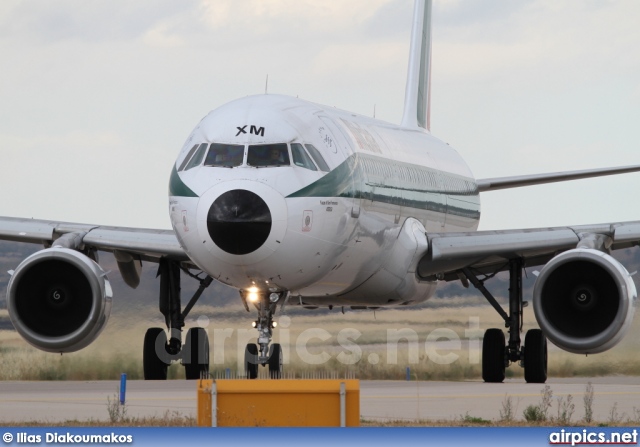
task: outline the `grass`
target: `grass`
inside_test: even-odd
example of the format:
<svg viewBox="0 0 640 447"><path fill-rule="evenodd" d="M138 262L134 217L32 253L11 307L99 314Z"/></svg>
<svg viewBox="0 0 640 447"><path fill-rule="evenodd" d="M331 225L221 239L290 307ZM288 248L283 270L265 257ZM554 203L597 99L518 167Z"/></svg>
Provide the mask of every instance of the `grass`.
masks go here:
<svg viewBox="0 0 640 447"><path fill-rule="evenodd" d="M491 424L491 421L489 420L484 419L480 417L472 416L467 412L459 417L459 422L466 425L487 425Z"/></svg>
<svg viewBox="0 0 640 447"><path fill-rule="evenodd" d="M529 422L521 420L517 420L508 422L495 420L487 420L477 417L478 421L459 419L448 420L415 420L393 419L383 420L361 419L361 426L366 427L564 427L568 426L581 427L608 427L609 425L605 423L595 423L591 424L579 423L565 424L560 421L552 420L540 422ZM617 427L637 427L637 422L631 421L623 421L614 425Z"/></svg>
<svg viewBox="0 0 640 447"><path fill-rule="evenodd" d="M7 427L38 427L42 426L51 427L191 427L196 426L196 419L192 417L182 415L176 412L166 412L164 415L155 417L127 417L116 421L95 419L83 420L70 420L59 422L42 422L38 421L16 422L2 422L2 426Z"/></svg>
<svg viewBox="0 0 640 447"><path fill-rule="evenodd" d="M573 424L565 424L560 421L552 420L541 422L529 422L521 420L508 421L494 420L489 420L465 414L450 420L433 420L421 419L417 420L399 419L390 419L384 420L363 418L360 422L362 427L471 427L475 426L482 427L514 427L565 426L596 427L609 426L609 423ZM107 419L69 420L58 422L43 422L39 421L17 422L3 422L2 425L6 427L16 426L27 427L38 427L42 426L53 427L194 427L198 424L194 417L185 416L177 412L171 412L167 411L164 415L151 417L127 417L115 420ZM630 421L621 421L616 424L616 427L637 426L637 422Z"/></svg>
<svg viewBox="0 0 640 447"><path fill-rule="evenodd" d="M557 417L548 414L553 405L553 393L549 385L545 385L540 392L540 402L536 405L529 405L523 412L524 419L517 420L514 416L515 410L512 397L506 394L500 412L500 417L496 420L489 420L473 416L468 412L452 420L419 420L389 419L383 420L361 419L361 425L366 426L432 426L436 427L441 426L453 427L474 426L517 427L542 426L607 427L611 426L620 427L636 427L640 421L640 409L634 407L630 415L619 413L616 401L609 410L607 422L600 422L592 420L593 410L593 399L594 387L589 381L585 388L584 410L585 416L582 420L572 422L572 416L575 410L572 396L561 397L556 400Z"/></svg>
<svg viewBox="0 0 640 447"><path fill-rule="evenodd" d="M361 379L387 379L404 380L408 365L415 380L454 380L480 379L481 373L479 350L483 330L490 327L504 327L500 318L490 306L465 304L465 300L453 298L458 307L397 309L373 312L369 311L319 313L312 311L287 312L286 318L275 317L281 324L274 332L274 341L283 343L285 354L285 370L298 375L352 374ZM1 380L115 380L125 371L130 379L142 378L142 338L147 327L164 325L155 309L143 309L139 311L114 313L102 335L91 346L79 352L61 355L40 352L26 344L15 331L0 331ZM211 341L211 367L214 373L229 369L235 373L242 368L244 345L256 335L250 324L255 314L245 312L240 306L219 308L200 305L187 321L187 326L194 326L199 317L207 317L210 323L207 328ZM640 359L636 354L640 348L640 319L636 319L627 337L615 348L605 353L587 357L566 353L550 346L548 372L550 377L591 377L615 374L640 375ZM445 349L428 343L441 335L458 337L462 342L458 345L454 339ZM405 339L387 346L387 339L402 330L416 341L409 342ZM182 367L173 364L169 373L170 378L178 379L183 377ZM507 377L522 377L523 369L514 365L507 369ZM524 330L535 327L532 312L526 312ZM314 358L323 353L328 356L328 360L316 365L304 360ZM305 337L305 353L296 348L295 341ZM477 355L474 359L469 348L469 338L477 345ZM455 355L455 361L448 363L439 361L439 356ZM353 345L341 345L338 341L346 337Z"/></svg>
<svg viewBox="0 0 640 447"><path fill-rule="evenodd" d="M500 427L563 427L567 426L582 427L607 427L611 424L602 422L586 423L582 422L567 424L555 419L541 422L529 422L521 420L508 421L494 420L487 420L482 418L465 415L461 417L448 420L432 420L422 419L418 420L398 419L389 419L383 420L362 418L360 422L362 427ZM43 422L39 421L21 422L2 422L3 427L39 427L43 426L50 427L195 427L197 423L196 419L176 412L167 412L163 415L154 417L130 417L113 423L108 419L70 420L59 422ZM639 422L632 420L623 420L615 424L616 427L637 427Z"/></svg>
<svg viewBox="0 0 640 447"><path fill-rule="evenodd" d="M553 393L549 385L546 385L541 392L541 400L539 404L535 405L530 405L524 410L523 415L526 421L531 422L545 422L548 418L548 412L552 405ZM559 400L559 413L561 412L560 407L562 404Z"/></svg>

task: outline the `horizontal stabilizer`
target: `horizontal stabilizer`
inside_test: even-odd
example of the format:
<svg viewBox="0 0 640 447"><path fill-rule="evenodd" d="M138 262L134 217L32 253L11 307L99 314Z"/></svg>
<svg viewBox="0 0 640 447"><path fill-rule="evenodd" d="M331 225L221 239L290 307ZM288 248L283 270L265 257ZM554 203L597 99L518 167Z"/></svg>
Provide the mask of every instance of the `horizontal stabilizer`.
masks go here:
<svg viewBox="0 0 640 447"><path fill-rule="evenodd" d="M476 180L479 192L483 192L527 186L588 178L627 173L640 171L640 165L634 165L632 166L627 166L611 168L603 168L573 171L517 176L483 179Z"/></svg>

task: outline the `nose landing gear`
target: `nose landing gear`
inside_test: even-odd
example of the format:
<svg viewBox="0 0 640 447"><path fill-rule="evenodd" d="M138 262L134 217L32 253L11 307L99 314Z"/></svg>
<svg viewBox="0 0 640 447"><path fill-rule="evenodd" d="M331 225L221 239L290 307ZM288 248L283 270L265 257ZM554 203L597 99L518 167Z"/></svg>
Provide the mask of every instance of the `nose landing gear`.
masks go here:
<svg viewBox="0 0 640 447"><path fill-rule="evenodd" d="M241 292L241 296L246 309L250 311L246 301L250 302L255 306L258 311L258 319L252 323L252 326L258 330L257 345L253 343L246 344L245 353L245 357L244 361L246 378L255 379L258 375L258 365L268 366L269 370L269 376L276 379L282 377L283 367L283 356L281 344L275 343L271 344L273 331L277 324L273 319L276 312L278 303L286 299L286 294L273 292L269 293L251 292L246 293Z"/></svg>

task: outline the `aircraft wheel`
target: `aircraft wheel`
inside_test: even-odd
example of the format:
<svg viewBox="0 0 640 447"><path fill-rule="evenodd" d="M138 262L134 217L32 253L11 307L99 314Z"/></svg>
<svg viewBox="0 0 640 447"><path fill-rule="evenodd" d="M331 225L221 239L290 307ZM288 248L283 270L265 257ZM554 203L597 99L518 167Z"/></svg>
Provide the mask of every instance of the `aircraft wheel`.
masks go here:
<svg viewBox="0 0 640 447"><path fill-rule="evenodd" d="M505 377L505 336L501 329L492 328L486 330L483 341L482 360L482 377L485 382L492 383L500 383L504 381Z"/></svg>
<svg viewBox="0 0 640 447"><path fill-rule="evenodd" d="M270 353L268 362L270 378L275 379L279 379L282 377L283 367L283 354L281 345L277 343L271 344Z"/></svg>
<svg viewBox="0 0 640 447"><path fill-rule="evenodd" d="M167 380L167 374L168 364L164 362L160 355L163 351L157 352L163 348L166 355L167 338L166 333L163 328L149 328L145 334L143 349L143 371L145 380Z"/></svg>
<svg viewBox="0 0 640 447"><path fill-rule="evenodd" d="M256 379L258 375L258 348L256 344L249 343L246 347L245 352L245 361L244 359L246 377L249 379Z"/></svg>
<svg viewBox="0 0 640 447"><path fill-rule="evenodd" d="M182 350L183 358L183 364L185 368L185 375L187 380L193 380L200 379L203 375L208 373L209 369L209 340L206 331L202 328L190 328L187 333L185 345Z"/></svg>
<svg viewBox="0 0 640 447"><path fill-rule="evenodd" d="M532 329L526 332L524 347L524 375L527 383L545 383L547 378L547 340L540 329Z"/></svg>

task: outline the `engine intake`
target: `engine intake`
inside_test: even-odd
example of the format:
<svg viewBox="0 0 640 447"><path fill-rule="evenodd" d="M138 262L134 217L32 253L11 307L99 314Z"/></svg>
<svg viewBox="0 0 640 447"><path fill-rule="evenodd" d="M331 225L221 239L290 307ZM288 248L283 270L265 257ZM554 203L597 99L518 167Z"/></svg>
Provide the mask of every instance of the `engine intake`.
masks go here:
<svg viewBox="0 0 640 447"><path fill-rule="evenodd" d="M636 289L631 276L621 264L609 255L594 249L577 248L560 254L547 263L539 275L534 288L533 305L537 321L548 339L561 348L570 352L585 354L602 352L611 348L621 340L630 327L635 309Z"/></svg>
<svg viewBox="0 0 640 447"><path fill-rule="evenodd" d="M73 352L88 346L100 333L106 324L110 313L112 293L110 284L105 273L99 265L81 253L67 248L50 248L38 252L28 257L17 267L10 280L8 287L8 309L12 323L21 336L32 345L42 350L52 352Z"/></svg>

